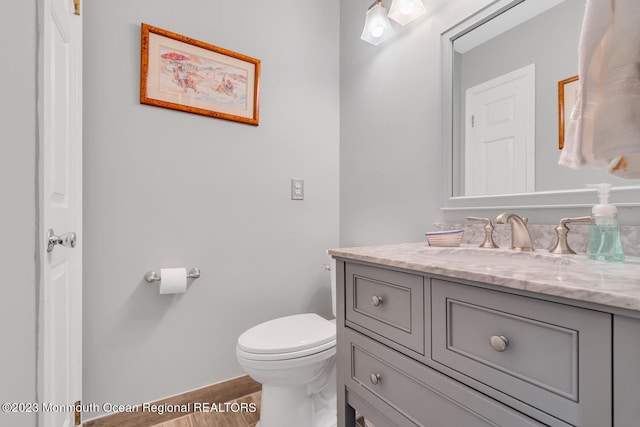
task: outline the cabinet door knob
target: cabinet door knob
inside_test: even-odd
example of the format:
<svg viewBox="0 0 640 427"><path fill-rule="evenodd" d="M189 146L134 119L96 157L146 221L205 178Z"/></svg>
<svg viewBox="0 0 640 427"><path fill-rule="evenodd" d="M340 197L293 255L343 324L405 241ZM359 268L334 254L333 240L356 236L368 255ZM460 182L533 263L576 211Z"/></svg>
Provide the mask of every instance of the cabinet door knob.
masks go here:
<svg viewBox="0 0 640 427"><path fill-rule="evenodd" d="M375 373L371 373L370 376L370 380L373 385L377 385L379 382L381 378L380 374Z"/></svg>
<svg viewBox="0 0 640 427"><path fill-rule="evenodd" d="M371 301L372 305L377 307L377 306L381 305L383 301L382 297L376 296L375 295L371 297Z"/></svg>
<svg viewBox="0 0 640 427"><path fill-rule="evenodd" d="M492 348L496 351L500 352L504 352L507 348L509 341L507 337L501 335L499 336L495 336L495 335L490 337L490 344Z"/></svg>

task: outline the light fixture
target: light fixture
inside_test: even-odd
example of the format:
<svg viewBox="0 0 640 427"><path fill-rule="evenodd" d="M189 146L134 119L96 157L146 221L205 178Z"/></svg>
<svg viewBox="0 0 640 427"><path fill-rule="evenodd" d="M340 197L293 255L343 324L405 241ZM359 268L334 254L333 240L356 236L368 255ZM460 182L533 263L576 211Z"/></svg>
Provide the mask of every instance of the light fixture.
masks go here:
<svg viewBox="0 0 640 427"><path fill-rule="evenodd" d="M427 12L422 1L423 0L393 0L388 16L395 21L402 25L405 25Z"/></svg>
<svg viewBox="0 0 640 427"><path fill-rule="evenodd" d="M393 36L394 32L387 16L387 10L383 5L381 0L376 0L369 8L366 14L365 24L362 32L361 39L376 46Z"/></svg>

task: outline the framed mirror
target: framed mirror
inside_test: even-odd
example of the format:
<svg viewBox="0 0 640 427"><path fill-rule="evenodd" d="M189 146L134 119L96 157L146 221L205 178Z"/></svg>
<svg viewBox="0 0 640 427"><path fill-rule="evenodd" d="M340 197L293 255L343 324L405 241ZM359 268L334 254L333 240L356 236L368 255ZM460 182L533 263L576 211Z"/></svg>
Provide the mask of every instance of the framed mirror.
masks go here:
<svg viewBox="0 0 640 427"><path fill-rule="evenodd" d="M588 168L575 170L558 165L559 151L558 145L561 129L558 92L560 85L577 75L579 37L586 0L496 0L441 35L442 60L443 210L490 208L551 208L591 206L595 203L594 189L586 189L586 184L605 182L613 184L613 201L619 206L640 206L640 180L626 180L612 176L605 171Z"/></svg>

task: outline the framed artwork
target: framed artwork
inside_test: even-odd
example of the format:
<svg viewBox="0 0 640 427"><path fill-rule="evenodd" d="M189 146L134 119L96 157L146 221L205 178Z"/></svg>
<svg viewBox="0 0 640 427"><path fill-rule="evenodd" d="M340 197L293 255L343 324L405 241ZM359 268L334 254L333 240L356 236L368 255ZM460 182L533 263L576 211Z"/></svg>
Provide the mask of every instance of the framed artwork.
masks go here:
<svg viewBox="0 0 640 427"><path fill-rule="evenodd" d="M142 23L140 103L239 122L257 126L259 122L259 92L260 60L199 41Z"/></svg>
<svg viewBox="0 0 640 427"><path fill-rule="evenodd" d="M569 118L577 100L577 93L579 85L579 78L577 75L558 82L558 106L559 128L559 149L563 149L564 145L565 135L568 121L564 118Z"/></svg>

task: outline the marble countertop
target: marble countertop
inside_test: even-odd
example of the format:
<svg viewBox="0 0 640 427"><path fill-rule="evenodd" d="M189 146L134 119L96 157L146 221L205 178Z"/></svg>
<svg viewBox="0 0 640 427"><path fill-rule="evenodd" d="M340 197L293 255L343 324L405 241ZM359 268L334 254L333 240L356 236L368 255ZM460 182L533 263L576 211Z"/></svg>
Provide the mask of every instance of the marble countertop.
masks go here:
<svg viewBox="0 0 640 427"><path fill-rule="evenodd" d="M586 255L554 255L544 251L525 253L504 249L481 249L474 245L465 245L455 248L439 248L427 246L425 242L333 249L328 253L335 257L366 262L455 278L481 282L504 287L627 309L640 311L640 257L627 256L624 263L609 263L590 260Z"/></svg>

